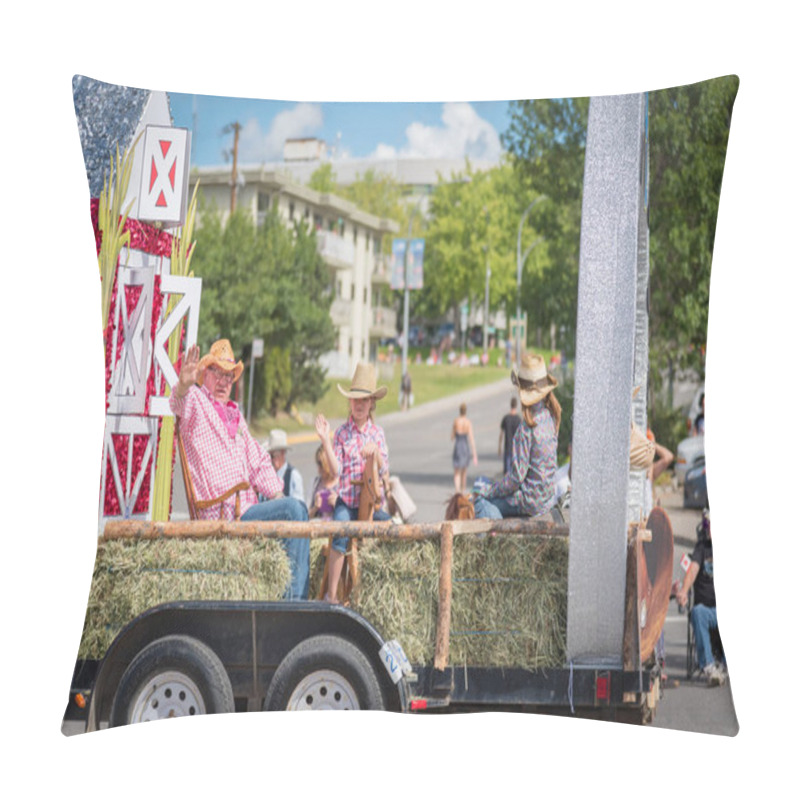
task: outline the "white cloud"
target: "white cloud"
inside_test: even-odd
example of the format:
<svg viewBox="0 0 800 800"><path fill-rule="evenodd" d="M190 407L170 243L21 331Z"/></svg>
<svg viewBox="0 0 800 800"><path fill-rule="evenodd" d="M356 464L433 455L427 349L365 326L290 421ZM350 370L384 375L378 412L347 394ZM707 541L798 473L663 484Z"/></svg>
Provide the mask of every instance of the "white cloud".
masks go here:
<svg viewBox="0 0 800 800"><path fill-rule="evenodd" d="M469 103L444 103L441 126L433 126L418 122L411 123L406 130L406 145L399 149L387 144L379 144L373 154L373 158L461 158L467 156L473 159L483 159L495 161L501 157L502 149L498 133L489 122L481 118Z"/></svg>
<svg viewBox="0 0 800 800"><path fill-rule="evenodd" d="M318 134L323 124L323 110L318 104L300 103L292 108L278 113L274 118L267 132L263 132L258 121L252 118L244 125L240 133L240 157L243 162L256 162L282 160L285 139L308 137Z"/></svg>

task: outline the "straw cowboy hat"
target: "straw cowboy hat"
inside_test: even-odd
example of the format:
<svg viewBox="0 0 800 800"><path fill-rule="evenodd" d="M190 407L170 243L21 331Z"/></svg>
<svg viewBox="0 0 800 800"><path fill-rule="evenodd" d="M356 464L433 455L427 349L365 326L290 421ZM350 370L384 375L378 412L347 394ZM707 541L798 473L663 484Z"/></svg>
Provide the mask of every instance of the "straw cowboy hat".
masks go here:
<svg viewBox="0 0 800 800"><path fill-rule="evenodd" d="M233 378L234 382L239 379L243 370L243 365L241 361L236 362L230 342L226 339L222 339L213 343L210 348L209 353L203 356L200 361L197 378L197 383L202 384L204 379L206 367L214 366L226 372L233 371Z"/></svg>
<svg viewBox="0 0 800 800"><path fill-rule="evenodd" d="M376 374L374 365L367 363L358 363L353 376L349 390L343 389L341 385L337 384L337 387L341 394L348 398L358 399L361 398L373 398L378 400L384 397L388 391L386 386L376 388Z"/></svg>
<svg viewBox="0 0 800 800"><path fill-rule="evenodd" d="M526 354L522 356L519 370L512 369L511 378L513 384L518 387L521 404L525 406L534 405L545 397L558 386L558 381L551 375L547 371L544 360L539 354Z"/></svg>
<svg viewBox="0 0 800 800"><path fill-rule="evenodd" d="M267 442L267 449L270 453L278 450L282 450L286 451L291 449L288 444L287 435L286 431L282 429L273 429L270 432Z"/></svg>

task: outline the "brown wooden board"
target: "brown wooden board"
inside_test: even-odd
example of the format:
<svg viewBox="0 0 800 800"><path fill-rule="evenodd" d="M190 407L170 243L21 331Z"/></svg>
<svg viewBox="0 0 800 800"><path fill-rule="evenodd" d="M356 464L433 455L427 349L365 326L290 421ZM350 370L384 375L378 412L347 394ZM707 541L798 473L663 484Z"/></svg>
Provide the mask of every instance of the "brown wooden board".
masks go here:
<svg viewBox="0 0 800 800"><path fill-rule="evenodd" d="M639 541L638 570L638 603L640 632L640 652L643 663L651 656L662 630L667 614L673 574L673 534L671 522L663 508L657 507L652 510L647 522L647 528L651 535L651 541Z"/></svg>

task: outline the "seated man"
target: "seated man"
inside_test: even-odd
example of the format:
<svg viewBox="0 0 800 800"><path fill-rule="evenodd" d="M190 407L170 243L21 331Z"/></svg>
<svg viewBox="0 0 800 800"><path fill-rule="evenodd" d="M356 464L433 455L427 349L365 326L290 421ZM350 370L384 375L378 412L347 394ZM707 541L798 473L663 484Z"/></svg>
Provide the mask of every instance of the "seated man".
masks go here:
<svg viewBox="0 0 800 800"><path fill-rule="evenodd" d="M187 350L177 383L173 388L170 400L170 408L181 419L181 434L195 491L199 500L218 497L239 482L247 482L252 487L241 494L242 521L273 520L303 521L308 519L305 505L295 499L282 496L283 485L276 473L269 454L254 440L236 403L230 400L233 383L240 377L243 367L242 362L235 362L231 345L227 340L219 340L212 345L208 354L199 359L199 348L195 345ZM290 561L291 579L285 599L307 599L309 580L309 540L305 538L281 539ZM223 505L224 519L234 520L235 499L231 496ZM200 518L215 518L219 516L218 507L197 512ZM259 503L257 493L271 499Z"/></svg>
<svg viewBox="0 0 800 800"><path fill-rule="evenodd" d="M691 622L695 635L697 659L703 676L711 686L722 685L727 677L724 665L715 662L711 643L711 629L718 627L714 584L713 579L713 552L709 517L704 517L700 536L691 557L691 562L682 586L677 595L677 603L682 607L688 603L688 590L694 585L694 603L691 613Z"/></svg>

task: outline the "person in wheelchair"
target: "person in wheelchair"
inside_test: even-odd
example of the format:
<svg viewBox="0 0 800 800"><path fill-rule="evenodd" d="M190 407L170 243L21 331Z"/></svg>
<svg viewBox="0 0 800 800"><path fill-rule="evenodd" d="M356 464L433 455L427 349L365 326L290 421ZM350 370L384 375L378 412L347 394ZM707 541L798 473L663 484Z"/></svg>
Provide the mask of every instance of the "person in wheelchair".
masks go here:
<svg viewBox="0 0 800 800"><path fill-rule="evenodd" d="M698 541L693 551L690 564L681 587L676 596L679 606L684 607L688 604L688 594L691 588L694 593L694 600L691 612L691 622L695 637L697 661L702 675L711 687L724 684L728 676L724 663L717 663L714 658L711 631L718 627L715 592L713 578L713 549L709 515L705 512L698 530Z"/></svg>

